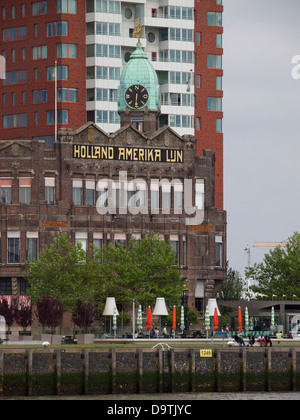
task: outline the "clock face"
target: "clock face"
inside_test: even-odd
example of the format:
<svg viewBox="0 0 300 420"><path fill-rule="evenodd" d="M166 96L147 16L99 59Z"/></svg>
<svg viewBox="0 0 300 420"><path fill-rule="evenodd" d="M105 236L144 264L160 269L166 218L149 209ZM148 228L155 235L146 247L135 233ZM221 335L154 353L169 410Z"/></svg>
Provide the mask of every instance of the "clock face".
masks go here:
<svg viewBox="0 0 300 420"><path fill-rule="evenodd" d="M149 97L149 96L148 92L146 88L140 85L134 85L130 87L126 91L125 95L125 99L127 104L130 108L137 109L144 107L148 101Z"/></svg>

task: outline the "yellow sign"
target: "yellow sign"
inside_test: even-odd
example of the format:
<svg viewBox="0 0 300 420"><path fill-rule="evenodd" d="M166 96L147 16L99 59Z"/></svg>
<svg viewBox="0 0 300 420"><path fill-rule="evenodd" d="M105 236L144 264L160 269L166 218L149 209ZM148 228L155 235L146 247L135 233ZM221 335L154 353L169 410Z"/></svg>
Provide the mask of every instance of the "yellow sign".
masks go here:
<svg viewBox="0 0 300 420"><path fill-rule="evenodd" d="M212 350L207 349L203 350L205 349L201 349L200 352L200 357L204 358L204 357L208 358L212 358L213 357L213 353Z"/></svg>
<svg viewBox="0 0 300 420"><path fill-rule="evenodd" d="M182 150L170 149L161 149L130 147L99 146L93 145L73 145L73 158L82 159L91 159L110 160L127 161L150 162L179 163L184 163L184 153Z"/></svg>

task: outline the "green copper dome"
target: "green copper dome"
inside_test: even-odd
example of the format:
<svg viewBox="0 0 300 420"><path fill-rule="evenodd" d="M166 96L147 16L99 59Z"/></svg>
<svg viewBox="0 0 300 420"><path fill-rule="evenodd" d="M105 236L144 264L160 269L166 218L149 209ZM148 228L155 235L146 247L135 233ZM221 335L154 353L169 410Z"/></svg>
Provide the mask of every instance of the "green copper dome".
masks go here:
<svg viewBox="0 0 300 420"><path fill-rule="evenodd" d="M125 111L126 107L134 109L141 109L146 107L150 110L159 110L159 84L156 72L152 65L148 60L147 54L142 50L142 45L138 43L135 51L131 54L130 59L123 70L118 91L118 105L119 111ZM127 92L131 86L137 86L145 88L138 104L134 99L133 103L128 99Z"/></svg>

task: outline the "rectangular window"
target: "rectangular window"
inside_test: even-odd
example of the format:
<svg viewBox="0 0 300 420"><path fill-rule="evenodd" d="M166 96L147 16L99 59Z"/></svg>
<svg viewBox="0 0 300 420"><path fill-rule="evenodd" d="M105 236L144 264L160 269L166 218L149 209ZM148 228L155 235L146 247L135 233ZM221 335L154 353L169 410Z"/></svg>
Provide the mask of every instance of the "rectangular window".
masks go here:
<svg viewBox="0 0 300 420"><path fill-rule="evenodd" d="M222 55L218 55L208 54L207 63L208 68L222 68Z"/></svg>
<svg viewBox="0 0 300 420"><path fill-rule="evenodd" d="M39 1L37 2L33 2L32 5L32 14L33 16L38 15L42 15L47 13L47 1Z"/></svg>
<svg viewBox="0 0 300 420"><path fill-rule="evenodd" d="M96 249L101 250L103 249L103 233L98 232L94 232L93 237L93 244Z"/></svg>
<svg viewBox="0 0 300 420"><path fill-rule="evenodd" d="M31 204L31 183L32 179L28 177L24 178L20 178L19 181L19 202L22 204Z"/></svg>
<svg viewBox="0 0 300 420"><path fill-rule="evenodd" d="M68 34L68 22L66 21L60 21L56 22L51 22L47 23L47 36L49 37L56 36L60 36L64 35L67 36Z"/></svg>
<svg viewBox="0 0 300 420"><path fill-rule="evenodd" d="M204 210L205 206L205 199L204 180L202 179L198 179L196 180L195 193L195 206L196 206L198 210Z"/></svg>
<svg viewBox="0 0 300 420"><path fill-rule="evenodd" d="M216 34L216 47L218 47L222 48L222 34L218 34L220 33Z"/></svg>
<svg viewBox="0 0 300 420"><path fill-rule="evenodd" d="M176 262L179 264L179 239L177 235L171 235L170 238L170 244L174 252Z"/></svg>
<svg viewBox="0 0 300 420"><path fill-rule="evenodd" d="M55 204L55 178L51 177L52 178L45 178L45 200L49 206Z"/></svg>
<svg viewBox="0 0 300 420"><path fill-rule="evenodd" d="M222 90L222 76L217 76L216 79L216 89L218 90Z"/></svg>
<svg viewBox="0 0 300 420"><path fill-rule="evenodd" d="M12 279L9 277L2 277L0 280L0 295L2 296L6 296L11 297L12 293Z"/></svg>
<svg viewBox="0 0 300 420"><path fill-rule="evenodd" d="M184 196L183 189L183 183L180 182L180 180L174 184L174 213L177 214L181 214L183 209Z"/></svg>
<svg viewBox="0 0 300 420"><path fill-rule="evenodd" d="M57 57L60 58L77 58L77 46L78 45L74 44L60 43L62 44L57 44Z"/></svg>
<svg viewBox="0 0 300 420"><path fill-rule="evenodd" d="M21 114L5 115L3 117L3 128L7 128L26 127L27 125L27 113L23 113L25 114Z"/></svg>
<svg viewBox="0 0 300 420"><path fill-rule="evenodd" d="M57 80L68 80L68 66L64 65L60 65L62 66L57 66ZM47 67L47 81L52 81L53 79L53 67Z"/></svg>
<svg viewBox="0 0 300 420"><path fill-rule="evenodd" d="M69 88L58 88L58 102L77 102L77 89Z"/></svg>
<svg viewBox="0 0 300 420"><path fill-rule="evenodd" d="M106 123L107 125L108 121L108 111L98 111L98 109L96 113L97 117L97 121L95 122L100 123Z"/></svg>
<svg viewBox="0 0 300 420"><path fill-rule="evenodd" d="M26 39L27 35L27 26L24 26L20 27L14 27L5 29L4 28L2 32L3 34L3 42L10 41L12 41Z"/></svg>
<svg viewBox="0 0 300 420"><path fill-rule="evenodd" d="M88 236L87 232L76 232L75 235L75 242L76 244L80 244L83 250L87 253L88 247Z"/></svg>
<svg viewBox="0 0 300 420"><path fill-rule="evenodd" d="M27 82L27 70L20 70L16 71L6 72L6 77L7 78L3 79L3 84L6 85L18 84Z"/></svg>
<svg viewBox="0 0 300 420"><path fill-rule="evenodd" d="M113 111L109 111L109 123L112 124L119 124L120 122L120 117L118 113L119 112Z"/></svg>
<svg viewBox="0 0 300 420"><path fill-rule="evenodd" d="M114 236L115 243L115 247L118 247L122 246L122 247L126 248L126 234L120 234L116 233Z"/></svg>
<svg viewBox="0 0 300 420"><path fill-rule="evenodd" d="M12 179L10 178L0 178L0 199L1 204L11 204L12 200Z"/></svg>
<svg viewBox="0 0 300 420"><path fill-rule="evenodd" d="M7 260L8 264L19 264L20 262L20 232L14 232L16 231L12 232L8 232L7 235Z"/></svg>
<svg viewBox="0 0 300 420"><path fill-rule="evenodd" d="M86 205L95 205L95 181L93 180L86 180Z"/></svg>
<svg viewBox="0 0 300 420"><path fill-rule="evenodd" d="M218 97L208 97L207 100L207 109L213 111L222 111L222 98Z"/></svg>
<svg viewBox="0 0 300 420"><path fill-rule="evenodd" d="M33 102L34 104L41 103L46 103L48 100L48 93L47 89L43 90L37 90L33 91Z"/></svg>
<svg viewBox="0 0 300 420"><path fill-rule="evenodd" d="M153 214L157 214L159 213L160 205L160 197L159 184L159 180L152 180L151 182L150 191L151 209L151 213Z"/></svg>
<svg viewBox="0 0 300 420"><path fill-rule="evenodd" d="M108 206L108 202L109 188L108 181L99 181L97 184L98 197L97 202L97 206L102 207L106 207Z"/></svg>
<svg viewBox="0 0 300 420"><path fill-rule="evenodd" d="M74 205L82 205L83 203L83 181L80 179L73 179L72 186L72 192Z"/></svg>
<svg viewBox="0 0 300 420"><path fill-rule="evenodd" d="M222 132L222 119L218 118L217 120L216 118L216 131L218 132Z"/></svg>
<svg viewBox="0 0 300 420"><path fill-rule="evenodd" d="M223 265L223 240L222 236L216 236L215 239L215 266L218 267L222 267Z"/></svg>
<svg viewBox="0 0 300 420"><path fill-rule="evenodd" d="M77 12L77 0L57 0L57 13L63 13L76 14Z"/></svg>
<svg viewBox="0 0 300 420"><path fill-rule="evenodd" d="M222 13L220 12L208 12L207 17L207 21L208 25L217 26L222 26Z"/></svg>
<svg viewBox="0 0 300 420"><path fill-rule="evenodd" d="M57 123L60 124L68 124L68 110L58 110L57 113ZM55 111L47 111L47 125L54 125L55 123Z"/></svg>
<svg viewBox="0 0 300 420"><path fill-rule="evenodd" d="M27 232L26 237L26 260L27 262L31 262L38 259L38 232Z"/></svg>
<svg viewBox="0 0 300 420"><path fill-rule="evenodd" d="M45 46L41 46L33 47L32 50L32 58L33 60L42 59L46 59L47 57L47 45L43 45Z"/></svg>
<svg viewBox="0 0 300 420"><path fill-rule="evenodd" d="M179 72L170 72L170 83L173 84L180 84L181 82L181 73Z"/></svg>

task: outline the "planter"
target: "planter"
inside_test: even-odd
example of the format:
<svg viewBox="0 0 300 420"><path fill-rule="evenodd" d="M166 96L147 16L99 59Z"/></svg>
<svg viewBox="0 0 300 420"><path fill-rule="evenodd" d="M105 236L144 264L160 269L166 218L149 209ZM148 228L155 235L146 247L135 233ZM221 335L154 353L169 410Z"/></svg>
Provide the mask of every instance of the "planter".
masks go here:
<svg viewBox="0 0 300 420"><path fill-rule="evenodd" d="M53 345L61 345L62 337L62 335L54 335L50 336L52 337L51 341L48 341Z"/></svg>
<svg viewBox="0 0 300 420"><path fill-rule="evenodd" d="M33 336L29 335L19 335L18 337L18 341L31 341L33 340Z"/></svg>
<svg viewBox="0 0 300 420"><path fill-rule="evenodd" d="M89 345L94 344L94 334L78 334L77 339L77 344L84 345Z"/></svg>
<svg viewBox="0 0 300 420"><path fill-rule="evenodd" d="M52 334L42 334L38 337L38 341L47 342L51 343L52 341Z"/></svg>

